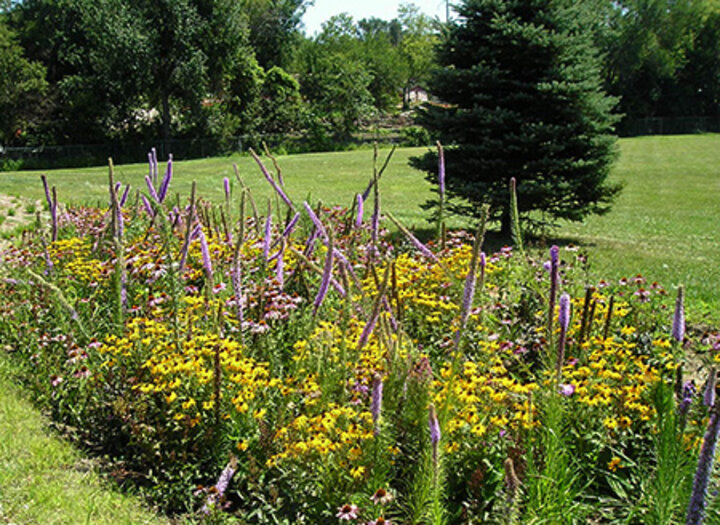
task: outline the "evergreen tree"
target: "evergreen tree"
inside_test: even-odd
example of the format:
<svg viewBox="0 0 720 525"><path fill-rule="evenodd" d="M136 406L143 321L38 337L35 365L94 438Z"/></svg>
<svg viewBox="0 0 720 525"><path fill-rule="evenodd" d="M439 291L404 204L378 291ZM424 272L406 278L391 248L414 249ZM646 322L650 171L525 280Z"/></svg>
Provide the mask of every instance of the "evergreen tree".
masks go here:
<svg viewBox="0 0 720 525"><path fill-rule="evenodd" d="M599 64L586 23L590 22L584 3L570 0L464 0L458 8L459 22L452 26L438 52L439 67L432 80L430 90L442 103L426 105L419 116L420 123L446 146L447 192L454 200L449 209L468 215L479 215L481 203L490 203L494 218L501 218L504 232L509 231L508 186L511 176L517 179L518 204L521 214L538 209L552 217L579 220L591 213L605 213L619 189L606 181L614 156L613 126L617 119L611 112L616 102L602 91ZM427 180L436 181L437 155L430 153L413 161L414 165L428 172Z"/></svg>

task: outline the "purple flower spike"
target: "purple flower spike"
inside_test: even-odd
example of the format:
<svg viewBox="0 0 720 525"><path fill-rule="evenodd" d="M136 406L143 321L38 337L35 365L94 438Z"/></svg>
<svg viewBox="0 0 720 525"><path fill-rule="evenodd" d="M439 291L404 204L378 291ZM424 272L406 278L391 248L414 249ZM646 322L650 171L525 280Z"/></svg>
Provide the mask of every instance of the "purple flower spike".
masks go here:
<svg viewBox="0 0 720 525"><path fill-rule="evenodd" d="M324 300L327 293L332 275L333 259L333 250L331 246L327 252L321 284L314 302L313 316L314 316Z"/></svg>
<svg viewBox="0 0 720 525"><path fill-rule="evenodd" d="M362 226L364 211L364 200L361 194L358 194L356 198L357 202L357 212L355 225L357 229Z"/></svg>
<svg viewBox="0 0 720 525"><path fill-rule="evenodd" d="M122 208L126 203L129 195L130 185L127 185L119 202L119 204Z"/></svg>
<svg viewBox="0 0 720 525"><path fill-rule="evenodd" d="M272 217L270 207L268 209L268 213L265 224L264 236L263 245L263 251L264 261L268 262L270 247L271 239Z"/></svg>
<svg viewBox="0 0 720 525"><path fill-rule="evenodd" d="M200 242L203 264L206 274L208 283L207 286L212 286L213 269L208 246L206 238L201 228L198 235Z"/></svg>
<svg viewBox="0 0 720 525"><path fill-rule="evenodd" d="M676 302L672 328L672 337L681 344L684 340L685 330L684 300L684 290L682 286L679 286L678 289Z"/></svg>
<svg viewBox="0 0 720 525"><path fill-rule="evenodd" d="M166 171L162 183L158 192L159 202L163 202L167 195L168 188L173 176L173 158L172 154L169 154L167 164Z"/></svg>
<svg viewBox="0 0 720 525"><path fill-rule="evenodd" d="M716 371L713 367L711 370L705 387L703 401L705 406L712 407L715 405L716 393L716 388L717 376Z"/></svg>
<svg viewBox="0 0 720 525"><path fill-rule="evenodd" d="M223 181L225 194L226 200L229 201L230 197L230 184L229 180L226 176Z"/></svg>
<svg viewBox="0 0 720 525"><path fill-rule="evenodd" d="M571 304L570 297L566 292L560 297L559 310L559 315L558 317L561 331L566 332L569 326L570 316L570 310Z"/></svg>
<svg viewBox="0 0 720 525"><path fill-rule="evenodd" d="M559 313L560 337L558 343L558 348L556 368L557 380L559 381L560 379L565 358L565 351L567 332L570 321L570 297L566 292L560 297Z"/></svg>
<svg viewBox="0 0 720 525"><path fill-rule="evenodd" d="M296 226L298 222L300 217L300 213L298 212L297 212L288 224L282 234L282 237L287 239L292 232Z"/></svg>
<svg viewBox="0 0 720 525"><path fill-rule="evenodd" d="M438 140L437 144L438 152L438 169L439 189L441 200L444 199L445 193L445 165L444 150L440 142Z"/></svg>
<svg viewBox="0 0 720 525"><path fill-rule="evenodd" d="M284 285L284 243L278 255L276 266L276 279L281 289Z"/></svg>
<svg viewBox="0 0 720 525"><path fill-rule="evenodd" d="M148 200L144 195L140 195L141 199L142 199L145 210L149 217L154 217L155 213L150 202Z"/></svg>
<svg viewBox="0 0 720 525"><path fill-rule="evenodd" d="M148 189L148 191L151 197L157 202L161 202L150 177L146 176L145 179Z"/></svg>
<svg viewBox="0 0 720 525"><path fill-rule="evenodd" d="M260 168L267 181L286 204L289 208L295 211L295 207L292 202L279 185L275 181L264 165L259 157L255 153L251 148L250 152L256 162Z"/></svg>
<svg viewBox="0 0 720 525"><path fill-rule="evenodd" d="M551 264L555 266L557 266L559 262L559 248L557 245L553 245L550 249Z"/></svg>
<svg viewBox="0 0 720 525"><path fill-rule="evenodd" d="M357 349L360 350L364 347L373 331L377 321L378 316L376 312L368 321L364 327L359 339Z"/></svg>
<svg viewBox="0 0 720 525"><path fill-rule="evenodd" d="M371 411L375 436L378 436L380 431L379 421L381 410L383 391L383 384L382 377L378 374L376 374L373 379L372 388Z"/></svg>
<svg viewBox="0 0 720 525"><path fill-rule="evenodd" d="M433 446L437 446L440 441L441 437L441 431L439 423L434 405L430 405L429 412L429 425L431 442Z"/></svg>
<svg viewBox="0 0 720 525"><path fill-rule="evenodd" d="M678 410L681 417L685 417L688 411L694 397L696 393L696 388L694 383L691 379L683 384L682 393L682 399L679 406Z"/></svg>
<svg viewBox="0 0 720 525"><path fill-rule="evenodd" d="M327 243L328 236L326 231L322 223L315 213L310 205L306 202L304 202L304 206L311 220L320 234L321 234L323 238Z"/></svg>
<svg viewBox="0 0 720 525"><path fill-rule="evenodd" d="M157 183L158 175L158 168L157 151L155 147L151 148L151 153L152 159L151 157L152 171L152 178L154 183Z"/></svg>
<svg viewBox="0 0 720 525"><path fill-rule="evenodd" d="M702 524L704 519L707 491L713 467L717 443L720 432L720 411L714 404L714 393L713 396L713 405L711 405L711 412L709 421L698 460L698 463L694 480L692 493L688 508L686 525L698 525ZM715 370L713 369L708 380L708 385L712 385L714 392L715 376ZM706 391L706 401L707 399L707 389Z"/></svg>
<svg viewBox="0 0 720 525"><path fill-rule="evenodd" d="M231 460L222 472L215 486L215 490L210 493L204 505L200 511L204 514L210 514L211 506L215 506L221 499L224 495L237 469L237 461L235 457L232 457Z"/></svg>
<svg viewBox="0 0 720 525"><path fill-rule="evenodd" d="M441 431L434 404L431 404L429 408L429 421L428 419L430 434L430 438L432 447L433 463L435 469L437 472L438 464L438 455L439 443L441 439Z"/></svg>

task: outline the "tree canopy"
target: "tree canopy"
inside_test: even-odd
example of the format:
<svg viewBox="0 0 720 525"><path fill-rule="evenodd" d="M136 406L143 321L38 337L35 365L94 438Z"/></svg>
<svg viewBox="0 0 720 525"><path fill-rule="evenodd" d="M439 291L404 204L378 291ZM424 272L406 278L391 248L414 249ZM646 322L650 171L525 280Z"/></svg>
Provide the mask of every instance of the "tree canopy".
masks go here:
<svg viewBox="0 0 720 525"><path fill-rule="evenodd" d="M431 90L443 103L427 105L418 118L432 135L450 147L446 149L447 190L450 197L458 197L451 209L470 215L479 213L481 203L489 203L505 228L509 227L508 186L511 177L517 178L518 199L521 213L539 209L552 217L579 220L591 213L606 211L617 189L605 182L613 156L613 125L616 120L611 111L616 101L601 90L600 64L584 25L588 15L581 3L553 0L465 0L458 8L460 20L440 47L438 57L440 66L430 85ZM429 180L436 180L437 155L429 153L415 163L428 171Z"/></svg>

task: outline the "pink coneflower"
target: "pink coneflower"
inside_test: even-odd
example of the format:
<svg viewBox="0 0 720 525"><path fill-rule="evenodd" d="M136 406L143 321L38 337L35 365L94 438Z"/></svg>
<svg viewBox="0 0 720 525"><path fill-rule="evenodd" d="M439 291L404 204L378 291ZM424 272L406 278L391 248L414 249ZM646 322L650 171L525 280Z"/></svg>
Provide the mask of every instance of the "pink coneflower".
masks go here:
<svg viewBox="0 0 720 525"><path fill-rule="evenodd" d="M335 515L342 521L349 521L357 519L359 510L357 505L346 504L338 508L338 513Z"/></svg>
<svg viewBox="0 0 720 525"><path fill-rule="evenodd" d="M381 516L376 519L368 522L367 521L367 525L391 525L394 523L391 521L386 519L382 516Z"/></svg>
<svg viewBox="0 0 720 525"><path fill-rule="evenodd" d="M564 396L568 397L572 396L575 392L576 388L575 385L571 384L560 384L558 388L559 393Z"/></svg>
<svg viewBox="0 0 720 525"><path fill-rule="evenodd" d="M370 499L372 500L374 504L379 505L383 505L389 503L394 499L392 493L383 488L379 488L373 495Z"/></svg>
<svg viewBox="0 0 720 525"><path fill-rule="evenodd" d="M52 387L56 387L62 383L64 379L60 376L53 374L50 378L50 382Z"/></svg>

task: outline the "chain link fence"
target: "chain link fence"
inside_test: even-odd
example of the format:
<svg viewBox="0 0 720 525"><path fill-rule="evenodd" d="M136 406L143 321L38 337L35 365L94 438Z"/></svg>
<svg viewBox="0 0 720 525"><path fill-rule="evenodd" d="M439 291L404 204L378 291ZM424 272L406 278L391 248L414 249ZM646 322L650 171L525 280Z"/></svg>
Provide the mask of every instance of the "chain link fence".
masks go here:
<svg viewBox="0 0 720 525"><path fill-rule="evenodd" d="M664 135L706 133L716 133L720 132L720 117L654 117L652 118L628 119L623 120L617 127L618 134L622 137L631 137L645 135Z"/></svg>
<svg viewBox="0 0 720 525"><path fill-rule="evenodd" d="M183 160L219 156L245 152L250 148L261 149L264 143L273 151L284 153L295 153L315 151L326 151L334 147L338 149L347 149L377 141L384 144L407 144L408 136L400 130L383 130L379 132L369 132L357 133L347 140L342 142L320 141L313 137L301 134L291 135L276 134L246 135L228 138L221 141L214 139L196 139L126 143L75 145L46 145L26 147L4 147L0 145L0 171L28 169L49 169L94 166L106 164L110 157L117 164L146 162L148 152L155 146L159 159L166 159L168 154L172 153L175 160Z"/></svg>

